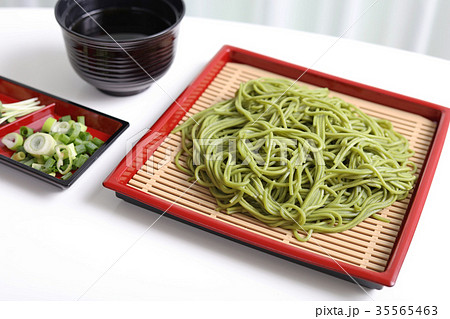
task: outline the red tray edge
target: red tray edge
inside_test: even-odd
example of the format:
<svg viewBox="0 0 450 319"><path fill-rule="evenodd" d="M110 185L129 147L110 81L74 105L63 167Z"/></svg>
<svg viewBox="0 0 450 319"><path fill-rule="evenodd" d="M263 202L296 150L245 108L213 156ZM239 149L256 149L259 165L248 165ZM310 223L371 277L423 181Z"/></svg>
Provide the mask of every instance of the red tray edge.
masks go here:
<svg viewBox="0 0 450 319"><path fill-rule="evenodd" d="M394 286L411 241L422 211L444 143L446 134L449 124L449 109L442 106L373 87L305 68L256 53L231 46L225 45L213 58L199 75L182 93L177 99L119 164L103 183L105 187L146 204L150 202L152 206L174 216L222 234L239 240L303 262L386 286ZM410 208L385 271L379 272L365 269L351 264L343 263L306 251L283 245L279 243L262 236L244 231L237 227L213 220L188 209L166 201L128 186L126 184L137 171L140 163L135 159L144 149L146 158L152 154L210 83L226 62L237 62L245 63L270 70L279 65L284 71L278 74L285 75L293 70L297 72L304 72L314 79L323 79L337 83L345 89L336 91L356 96L370 92L368 100L380 103L380 98L387 98L390 104L398 100L414 105L413 110L407 108L407 111L430 117L438 123L429 155L422 169L421 183L417 187L416 194ZM183 105L190 96L192 103L184 108L182 116L180 116L180 105ZM404 102L398 108L406 110ZM354 95L355 88L359 90L359 94ZM167 128L167 121L174 126Z"/></svg>

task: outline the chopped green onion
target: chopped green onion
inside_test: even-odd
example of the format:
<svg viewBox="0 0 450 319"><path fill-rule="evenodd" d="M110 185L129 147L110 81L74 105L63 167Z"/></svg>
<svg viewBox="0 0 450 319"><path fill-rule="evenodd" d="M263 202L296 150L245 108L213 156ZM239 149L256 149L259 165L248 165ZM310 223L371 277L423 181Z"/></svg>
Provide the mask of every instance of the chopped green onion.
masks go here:
<svg viewBox="0 0 450 319"><path fill-rule="evenodd" d="M86 146L83 144L78 144L80 145L76 145L75 148L77 154L82 154L87 152Z"/></svg>
<svg viewBox="0 0 450 319"><path fill-rule="evenodd" d="M26 153L25 149L24 149L23 145L21 146L19 146L16 151L17 152L22 152Z"/></svg>
<svg viewBox="0 0 450 319"><path fill-rule="evenodd" d="M49 117L44 123L43 127L42 128L42 132L49 133L52 131L52 128L57 121L55 118Z"/></svg>
<svg viewBox="0 0 450 319"><path fill-rule="evenodd" d="M85 125L85 116L77 116L77 122L82 124Z"/></svg>
<svg viewBox="0 0 450 319"><path fill-rule="evenodd" d="M66 180L70 178L73 174L70 172L68 172L68 173L62 176L61 178L62 180Z"/></svg>
<svg viewBox="0 0 450 319"><path fill-rule="evenodd" d="M40 164L44 164L45 162L44 156L40 155L35 157L36 158L36 162Z"/></svg>
<svg viewBox="0 0 450 319"><path fill-rule="evenodd" d="M13 154L11 158L16 161L22 161L26 158L26 154L23 152L17 152Z"/></svg>
<svg viewBox="0 0 450 319"><path fill-rule="evenodd" d="M70 115L67 115L62 117L58 120L61 122L68 122L72 120Z"/></svg>
<svg viewBox="0 0 450 319"><path fill-rule="evenodd" d="M55 152L55 148L56 142L53 137L49 134L43 133L35 133L27 138L24 144L25 151L30 154L34 156L38 156L43 155L52 156Z"/></svg>
<svg viewBox="0 0 450 319"><path fill-rule="evenodd" d="M55 177L57 173L62 175L61 179L68 179L72 175L72 171L81 167L90 157L88 154L92 155L104 142L98 138L94 138L87 130L84 116L77 116L77 122L72 120L70 116L62 116L59 121L52 117L47 118L42 127L40 132L35 133L30 127L24 126L20 127L19 133L10 133L3 137L2 142L10 149L15 151L11 158L23 164ZM0 112L4 109L0 101Z"/></svg>
<svg viewBox="0 0 450 319"><path fill-rule="evenodd" d="M98 146L93 143L94 142L89 141L84 144L88 153L91 155L98 149Z"/></svg>
<svg viewBox="0 0 450 319"><path fill-rule="evenodd" d="M67 134L71 128L71 124L68 122L57 122L55 123L54 123L51 129L51 131L56 133Z"/></svg>
<svg viewBox="0 0 450 319"><path fill-rule="evenodd" d="M63 161L63 165L59 168L63 171L66 171L69 165L68 163L64 162Z"/></svg>
<svg viewBox="0 0 450 319"><path fill-rule="evenodd" d="M32 166L32 164L36 163L36 159L34 158L32 158L22 163L28 166Z"/></svg>
<svg viewBox="0 0 450 319"><path fill-rule="evenodd" d="M80 131L82 132L86 132L87 130L87 126L81 123L77 123L79 124L81 128Z"/></svg>
<svg viewBox="0 0 450 319"><path fill-rule="evenodd" d="M77 157L73 163L74 166L78 168L82 166L89 158L90 157L86 154L81 154L77 156Z"/></svg>
<svg viewBox="0 0 450 319"><path fill-rule="evenodd" d="M33 168L38 170L42 170L43 166L43 164L34 163L30 166Z"/></svg>
<svg viewBox="0 0 450 319"><path fill-rule="evenodd" d="M3 137L2 142L8 149L15 151L21 146L23 145L23 138L20 134L16 133L10 133Z"/></svg>
<svg viewBox="0 0 450 319"><path fill-rule="evenodd" d="M69 156L72 160L76 158L77 154L75 147L76 146L72 143L67 145L67 149L69 154Z"/></svg>
<svg viewBox="0 0 450 319"><path fill-rule="evenodd" d="M57 141L58 141L59 137L61 134L59 133L50 132L49 134Z"/></svg>
<svg viewBox="0 0 450 319"><path fill-rule="evenodd" d="M46 169L50 169L56 162L55 159L54 159L51 157L47 159L44 165L44 166Z"/></svg>
<svg viewBox="0 0 450 319"><path fill-rule="evenodd" d="M81 132L79 136L80 139L84 141L88 141L92 139L92 135L90 133L86 132Z"/></svg>
<svg viewBox="0 0 450 319"><path fill-rule="evenodd" d="M62 151L65 150L69 153L70 153L69 147L66 145L61 144L56 146L56 154L58 158L56 165L56 167L60 174L63 175L67 174L71 170L72 166L72 156L68 155L69 163L67 167L63 167L64 163L64 155Z"/></svg>
<svg viewBox="0 0 450 319"><path fill-rule="evenodd" d="M70 138L70 142L73 142L79 135L81 131L81 125L78 123L74 122L71 128L67 134Z"/></svg>
<svg viewBox="0 0 450 319"><path fill-rule="evenodd" d="M26 126L22 126L20 129L20 134L24 137L26 138L30 136L34 133L34 130Z"/></svg>
<svg viewBox="0 0 450 319"><path fill-rule="evenodd" d="M64 144L68 144L70 141L70 137L64 134L62 134L58 137L58 141L62 142Z"/></svg>
<svg viewBox="0 0 450 319"><path fill-rule="evenodd" d="M96 137L92 139L92 141L95 145L99 147L103 145L104 143L103 141Z"/></svg>

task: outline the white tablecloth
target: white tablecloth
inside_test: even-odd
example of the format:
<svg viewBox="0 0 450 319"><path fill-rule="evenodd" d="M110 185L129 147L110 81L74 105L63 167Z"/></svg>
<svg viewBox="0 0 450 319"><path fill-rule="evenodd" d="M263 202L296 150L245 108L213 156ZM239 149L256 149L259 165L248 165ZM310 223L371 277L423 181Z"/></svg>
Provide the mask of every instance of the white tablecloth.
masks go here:
<svg viewBox="0 0 450 319"><path fill-rule="evenodd" d="M187 17L182 21L176 60L168 73L155 85L142 94L124 98L111 97L101 93L80 79L69 65L60 29L50 9L0 9L0 74L4 76L50 93L129 121L131 126L87 171L70 189L62 191L4 165L0 165L0 299L13 300L99 300L117 299L136 300L252 300L256 301L347 300L385 301L406 300L444 300L443 289L449 282L447 268L448 240L450 140L446 144L421 219L396 285L379 291L361 290L358 286L280 259L163 217L141 237L144 231L160 216L117 199L113 192L102 187L101 183L127 153L127 147L152 125L182 91L197 75L223 44L230 44L324 72L446 106L450 105L450 62L435 58L359 42L284 29Z"/></svg>

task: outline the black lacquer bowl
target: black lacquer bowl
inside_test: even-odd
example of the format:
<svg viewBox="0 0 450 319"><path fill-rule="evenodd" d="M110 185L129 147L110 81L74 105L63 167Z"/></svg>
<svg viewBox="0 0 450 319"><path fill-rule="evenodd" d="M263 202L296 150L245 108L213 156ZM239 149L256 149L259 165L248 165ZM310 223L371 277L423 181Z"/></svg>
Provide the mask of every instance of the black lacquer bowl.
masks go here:
<svg viewBox="0 0 450 319"><path fill-rule="evenodd" d="M180 22L184 16L185 10L184 0L59 0L55 7L55 13L56 19L62 28L64 40L71 65L81 78L107 94L119 96L125 96L139 93L147 89L155 81L166 73L173 61Z"/></svg>

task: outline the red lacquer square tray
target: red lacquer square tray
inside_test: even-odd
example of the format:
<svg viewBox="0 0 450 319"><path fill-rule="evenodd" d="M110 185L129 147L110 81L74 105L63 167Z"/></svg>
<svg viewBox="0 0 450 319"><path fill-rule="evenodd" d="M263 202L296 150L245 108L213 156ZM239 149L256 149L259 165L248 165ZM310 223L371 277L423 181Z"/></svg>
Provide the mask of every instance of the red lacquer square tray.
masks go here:
<svg viewBox="0 0 450 319"><path fill-rule="evenodd" d="M428 193L444 141L449 123L449 110L444 107L350 81L234 47L224 46L205 68L143 137L104 182L104 186L115 191L118 197L130 202L227 238L283 258L368 287L377 288L394 285L412 238ZM370 218L350 230L337 234L316 234L306 243L297 241L290 231L266 226L250 217L238 214L229 215L216 209L215 202L207 189L188 181L188 176L178 170L172 161L181 144L180 135L170 133L175 126L193 114L233 95L241 82L264 76L281 77L296 79L302 74L301 83L311 86L328 87L332 95L341 97L373 116L389 119L397 130L408 138L415 155L412 159L418 167L418 180L413 191L407 199L395 203L380 213L392 222L386 223Z"/></svg>

